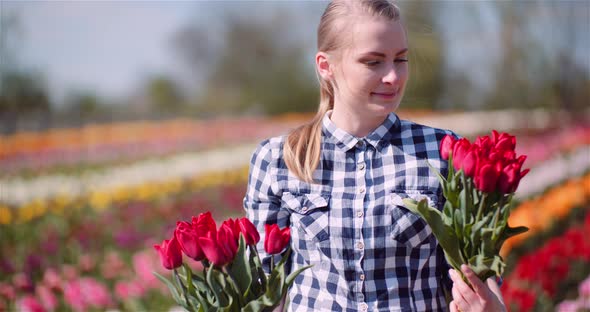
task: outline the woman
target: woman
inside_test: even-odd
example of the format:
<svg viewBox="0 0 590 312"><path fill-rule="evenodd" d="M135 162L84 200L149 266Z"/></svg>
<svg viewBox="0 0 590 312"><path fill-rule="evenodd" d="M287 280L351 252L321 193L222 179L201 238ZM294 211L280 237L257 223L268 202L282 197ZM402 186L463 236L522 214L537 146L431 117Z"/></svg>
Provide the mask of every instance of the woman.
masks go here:
<svg viewBox="0 0 590 312"><path fill-rule="evenodd" d="M444 291L450 289L449 274L453 283L450 311L500 311L505 309L497 285L491 280L485 285L466 267L465 272L474 290L449 271L441 249L427 224L403 207L402 199L408 197L416 199L427 198L431 204L441 207L444 199L437 179L428 168L427 161L439 170L446 170L447 163L440 158L438 147L442 138L451 132L400 120L394 112L401 101L408 78L408 45L398 8L388 0L354 1L339 0L330 2L322 17L318 29L318 50L315 61L321 89L319 110L314 119L286 136L268 139L260 144L252 157L248 189L244 202L248 216L263 234L265 224L277 223L280 227L291 226L292 270L308 265L314 266L298 276L289 292L290 311L326 310L331 311L421 311L448 310ZM261 245L259 249L265 263L270 262Z"/></svg>

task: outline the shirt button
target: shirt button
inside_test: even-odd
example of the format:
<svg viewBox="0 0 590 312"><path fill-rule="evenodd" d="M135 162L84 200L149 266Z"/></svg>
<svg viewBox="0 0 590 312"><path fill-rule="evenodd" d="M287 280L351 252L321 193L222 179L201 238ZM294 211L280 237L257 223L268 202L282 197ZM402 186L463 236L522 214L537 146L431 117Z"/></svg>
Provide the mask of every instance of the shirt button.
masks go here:
<svg viewBox="0 0 590 312"><path fill-rule="evenodd" d="M368 306L367 304L363 302L363 303L360 304L359 307L361 311L366 311L368 310Z"/></svg>
<svg viewBox="0 0 590 312"><path fill-rule="evenodd" d="M365 188L360 188L359 191L359 193L363 194L364 192L365 194Z"/></svg>
<svg viewBox="0 0 590 312"><path fill-rule="evenodd" d="M365 280L365 275L363 274L362 273L359 277L360 280L363 281Z"/></svg>
<svg viewBox="0 0 590 312"><path fill-rule="evenodd" d="M357 211L357 217L362 217L363 215L363 211L359 211L361 210Z"/></svg>
<svg viewBox="0 0 590 312"><path fill-rule="evenodd" d="M366 164L363 163L359 164L358 169L360 170L364 170L365 169L365 165Z"/></svg>
<svg viewBox="0 0 590 312"><path fill-rule="evenodd" d="M308 210L308 207L304 206L303 208L302 206L302 211L305 212Z"/></svg>
<svg viewBox="0 0 590 312"><path fill-rule="evenodd" d="M356 145L356 146L360 148L364 147L365 144L363 140L359 140Z"/></svg>
<svg viewBox="0 0 590 312"><path fill-rule="evenodd" d="M356 247L358 248L356 249L362 250L364 247L364 243L362 242L357 242Z"/></svg>

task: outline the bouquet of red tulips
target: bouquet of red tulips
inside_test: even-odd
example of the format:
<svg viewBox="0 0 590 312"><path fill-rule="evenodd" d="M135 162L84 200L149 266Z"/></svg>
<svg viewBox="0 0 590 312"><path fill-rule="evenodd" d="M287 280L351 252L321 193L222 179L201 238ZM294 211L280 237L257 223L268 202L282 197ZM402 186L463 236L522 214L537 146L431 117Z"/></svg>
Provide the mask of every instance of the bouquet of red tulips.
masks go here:
<svg viewBox="0 0 590 312"><path fill-rule="evenodd" d="M525 154L517 157L515 152L516 138L508 133L499 133L494 130L491 136L478 137L472 145L466 138L457 139L449 135L443 138L440 148L441 157L449 162L447 178L437 172L446 201L442 211L428 205L426 199L419 202L409 199L404 200L405 207L419 215L428 223L442 248L449 264L459 272L461 264L468 264L483 282L489 277L502 276L505 265L499 253L504 241L510 237L528 231L526 227L510 227L507 222L511 207L510 203L521 179L528 173L529 169L522 170L522 166L526 158Z"/></svg>
<svg viewBox="0 0 590 312"><path fill-rule="evenodd" d="M218 230L211 213L207 212L192 218L191 222L179 221L171 239L154 246L160 256L163 265L166 269L173 270L173 280L171 281L154 272L154 274L168 286L175 301L189 311L258 311L271 310L279 305L286 295L288 289L298 274L309 267L305 267L286 276L285 263L291 249L286 250L283 257L278 264L271 263L270 276L265 274L255 245L260 241L260 236L254 225L246 218L225 220ZM280 229L277 224L266 225L265 251L272 255L283 253L290 240L290 228ZM183 262L183 252L186 257L203 264L203 272L193 272L188 264Z"/></svg>

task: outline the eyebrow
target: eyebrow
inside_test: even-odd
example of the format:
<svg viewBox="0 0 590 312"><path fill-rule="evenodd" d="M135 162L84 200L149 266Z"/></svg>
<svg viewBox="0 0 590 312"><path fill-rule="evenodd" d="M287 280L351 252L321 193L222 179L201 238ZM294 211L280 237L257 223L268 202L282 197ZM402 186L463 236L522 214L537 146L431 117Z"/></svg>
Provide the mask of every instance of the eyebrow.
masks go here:
<svg viewBox="0 0 590 312"><path fill-rule="evenodd" d="M361 55L369 55L381 57L385 58L386 56L385 54L378 52L371 51L371 52L364 53ZM409 51L407 50L409 49L405 48L396 53L396 56L400 55Z"/></svg>

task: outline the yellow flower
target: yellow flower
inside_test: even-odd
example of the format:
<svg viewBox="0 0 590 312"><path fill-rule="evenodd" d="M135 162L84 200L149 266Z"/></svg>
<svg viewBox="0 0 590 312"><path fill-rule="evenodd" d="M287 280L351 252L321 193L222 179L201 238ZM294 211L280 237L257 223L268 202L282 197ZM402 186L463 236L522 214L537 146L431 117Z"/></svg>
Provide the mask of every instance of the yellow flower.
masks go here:
<svg viewBox="0 0 590 312"><path fill-rule="evenodd" d="M8 207L4 206L0 206L0 224L5 225L7 225L11 223L12 219L12 215L11 211Z"/></svg>

